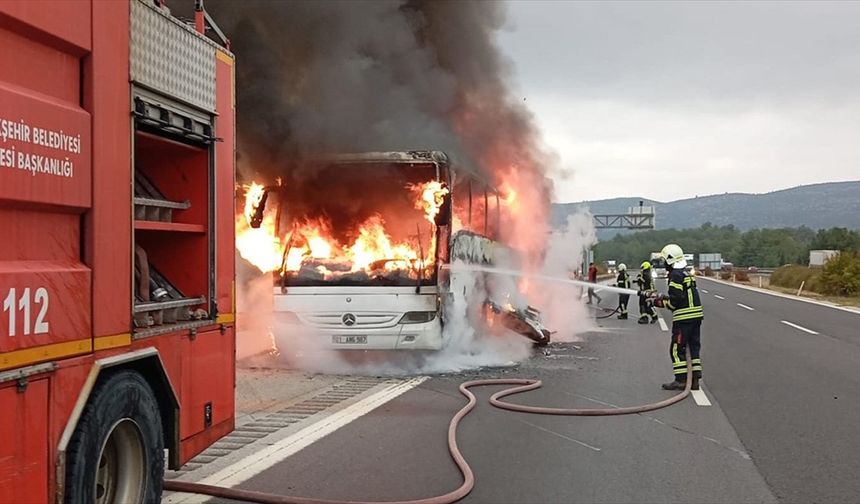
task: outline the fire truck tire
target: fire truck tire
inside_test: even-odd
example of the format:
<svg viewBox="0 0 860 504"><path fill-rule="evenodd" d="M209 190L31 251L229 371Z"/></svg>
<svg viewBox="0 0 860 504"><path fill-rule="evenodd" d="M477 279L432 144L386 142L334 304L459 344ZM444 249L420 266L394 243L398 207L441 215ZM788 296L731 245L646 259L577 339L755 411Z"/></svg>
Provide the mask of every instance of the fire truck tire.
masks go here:
<svg viewBox="0 0 860 504"><path fill-rule="evenodd" d="M112 374L97 384L84 410L68 447L66 458L65 503L152 503L161 501L164 470L164 442L158 406L153 391L141 374L130 370L123 370Z"/></svg>

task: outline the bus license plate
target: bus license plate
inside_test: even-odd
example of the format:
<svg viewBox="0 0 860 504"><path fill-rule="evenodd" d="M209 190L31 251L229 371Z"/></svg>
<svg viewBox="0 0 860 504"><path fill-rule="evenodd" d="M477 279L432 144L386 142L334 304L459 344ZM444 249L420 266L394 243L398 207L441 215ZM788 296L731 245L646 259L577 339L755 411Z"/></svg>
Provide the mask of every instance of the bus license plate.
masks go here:
<svg viewBox="0 0 860 504"><path fill-rule="evenodd" d="M367 344L367 335L332 335L332 342L336 344Z"/></svg>

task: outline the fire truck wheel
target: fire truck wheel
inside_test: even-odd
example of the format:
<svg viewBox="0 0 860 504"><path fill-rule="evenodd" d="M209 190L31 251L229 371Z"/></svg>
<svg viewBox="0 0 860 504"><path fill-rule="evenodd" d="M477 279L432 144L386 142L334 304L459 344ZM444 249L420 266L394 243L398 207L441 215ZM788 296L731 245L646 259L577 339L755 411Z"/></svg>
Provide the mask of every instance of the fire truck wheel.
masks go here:
<svg viewBox="0 0 860 504"><path fill-rule="evenodd" d="M138 372L123 370L113 374L97 384L84 410L68 447L66 458L65 503L145 503L160 502L163 482L164 464L164 442L158 406L151 387Z"/></svg>

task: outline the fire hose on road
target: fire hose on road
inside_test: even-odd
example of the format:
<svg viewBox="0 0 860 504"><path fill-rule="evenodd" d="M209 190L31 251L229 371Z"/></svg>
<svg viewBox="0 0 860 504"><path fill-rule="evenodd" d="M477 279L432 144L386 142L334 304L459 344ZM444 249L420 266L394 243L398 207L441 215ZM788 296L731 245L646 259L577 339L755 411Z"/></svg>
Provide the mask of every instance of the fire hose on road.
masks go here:
<svg viewBox="0 0 860 504"><path fill-rule="evenodd" d="M164 482L164 490L207 495L214 497L261 504L447 504L459 501L470 493L475 484L475 477L457 444L457 430L460 423L475 407L477 399L470 389L476 387L508 385L513 386L494 393L489 400L491 405L498 408L517 412L544 415L573 416L613 416L643 413L667 407L683 400L691 394L692 372L690 350L688 345L686 355L688 364L686 386L682 392L658 402L629 407L611 408L591 408L587 409L529 406L503 401L503 398L538 389L542 386L542 380L524 379L485 379L468 381L460 384L459 391L469 400L450 420L447 433L449 453L462 475L464 481L459 488L445 494L428 498L404 501L348 501L289 496L173 480ZM639 291L568 279L562 279L541 275L526 274L522 272L477 265L457 265L445 267L458 271L479 271L503 275L520 276L554 282L565 283L623 294L638 295Z"/></svg>
<svg viewBox="0 0 860 504"><path fill-rule="evenodd" d="M515 385L494 393L489 400L490 404L498 408L519 412L546 415L573 416L612 416L642 413L664 408L681 401L691 394L692 372L690 350L688 345L686 358L688 363L686 385L683 391L662 401L630 407L582 409L529 406L512 403L501 400L506 397L538 389L542 386L542 380L522 379L488 379L467 381L459 385L459 391L469 400L450 420L447 433L447 439L450 455L462 474L463 482L459 488L445 494L428 498L404 501L352 501L319 499L281 495L181 481L165 481L164 490L207 495L214 497L261 504L447 504L459 501L470 493L475 484L475 476L460 450L457 441L457 430L460 423L475 407L477 399L470 389L474 387L508 385Z"/></svg>

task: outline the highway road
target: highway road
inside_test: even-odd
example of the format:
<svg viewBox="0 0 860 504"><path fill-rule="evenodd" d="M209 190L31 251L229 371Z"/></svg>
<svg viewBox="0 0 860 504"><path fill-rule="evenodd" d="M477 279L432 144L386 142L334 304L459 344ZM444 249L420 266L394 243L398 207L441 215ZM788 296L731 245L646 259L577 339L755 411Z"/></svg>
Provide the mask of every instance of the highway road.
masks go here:
<svg viewBox="0 0 860 504"><path fill-rule="evenodd" d="M860 498L860 439L858 435L860 368L860 314L750 291L704 279L699 282L707 316L703 328L704 392L673 407L645 414L607 418L541 416L495 410L485 402L492 390L479 390L479 407L463 422L459 435L461 448L475 471L476 487L462 502L488 503L565 502L704 502L857 502ZM364 501L422 498L446 492L460 485L460 476L446 453L445 434L449 418L465 401L457 391L458 383L473 378L522 377L543 379L545 387L514 400L527 404L572 407L630 406L669 397L658 385L671 379L668 351L669 333L659 325L637 325L633 306L631 320L602 319L580 342L556 343L515 366L457 374L385 381L387 387L348 406L334 405L317 420L276 439L262 438L243 453L223 457L216 469L190 471L182 477L273 493ZM289 448L272 452L272 445Z"/></svg>
<svg viewBox="0 0 860 504"><path fill-rule="evenodd" d="M706 311L705 336L707 383L771 490L783 502L860 502L860 392L860 313L780 297L702 279L699 283Z"/></svg>

